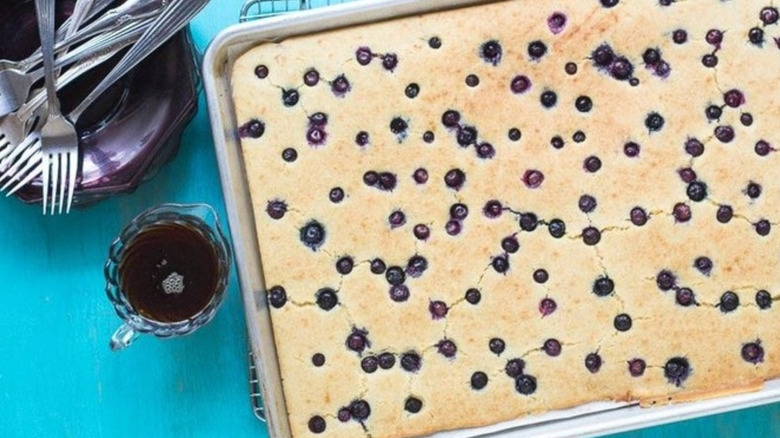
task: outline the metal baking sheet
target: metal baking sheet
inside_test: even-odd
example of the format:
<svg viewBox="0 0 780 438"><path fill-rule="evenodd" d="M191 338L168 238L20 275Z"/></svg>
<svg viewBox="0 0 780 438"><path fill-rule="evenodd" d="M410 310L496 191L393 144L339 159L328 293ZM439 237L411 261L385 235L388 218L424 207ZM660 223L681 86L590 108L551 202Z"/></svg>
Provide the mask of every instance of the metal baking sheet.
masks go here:
<svg viewBox="0 0 780 438"><path fill-rule="evenodd" d="M285 438L291 436L277 359L269 310L265 301L261 256L258 249L255 224L231 96L230 75L234 59L258 43L278 41L290 37L377 21L489 2L484 0L363 0L324 8L273 17L232 26L219 33L210 44L203 61L203 77L218 163L245 310L251 349L256 361L256 373L271 438ZM488 437L508 436L522 432L524 436L553 437L573 437L594 436L646 427L780 401L780 380L769 381L761 391L700 401L648 408L642 408L635 404L602 402L585 405L572 409L555 411L479 428L442 432L431 436L438 438Z"/></svg>

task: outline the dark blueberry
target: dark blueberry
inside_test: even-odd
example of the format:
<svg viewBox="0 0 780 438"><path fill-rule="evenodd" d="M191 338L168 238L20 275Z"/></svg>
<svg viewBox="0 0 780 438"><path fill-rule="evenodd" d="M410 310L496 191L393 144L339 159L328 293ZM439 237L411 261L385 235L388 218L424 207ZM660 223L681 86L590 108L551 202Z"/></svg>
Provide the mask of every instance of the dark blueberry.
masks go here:
<svg viewBox="0 0 780 438"><path fill-rule="evenodd" d="M521 375L516 378L515 383L515 387L518 392L524 395L530 395L534 393L537 389L537 385L536 378L532 376L528 375ZM616 0L601 0L604 1L618 1Z"/></svg>
<svg viewBox="0 0 780 438"><path fill-rule="evenodd" d="M365 372L370 374L375 372L378 368L378 359L374 356L365 356L361 361L361 369Z"/></svg>
<svg viewBox="0 0 780 438"><path fill-rule="evenodd" d="M596 156L591 156L586 158L583 165L584 169L590 173L594 173L600 170L602 166L601 160Z"/></svg>
<svg viewBox="0 0 780 438"><path fill-rule="evenodd" d="M567 62L564 68L565 72L569 75L573 75L577 73L578 68L576 63L571 62Z"/></svg>
<svg viewBox="0 0 780 438"><path fill-rule="evenodd" d="M425 131L427 132L423 133L423 140L424 142L430 144L431 142L432 144L435 139L435 134L431 131Z"/></svg>
<svg viewBox="0 0 780 438"><path fill-rule="evenodd" d="M768 291L764 290L760 290L756 292L755 300L760 309L765 310L771 308L773 299L771 295Z"/></svg>
<svg viewBox="0 0 780 438"><path fill-rule="evenodd" d="M716 215L716 219L721 223L729 223L733 216L733 210L731 206L725 205L721 205L718 209Z"/></svg>
<svg viewBox="0 0 780 438"><path fill-rule="evenodd" d="M621 80L626 80L631 79L634 69L632 64L627 58L623 57L618 57L610 64L609 69L611 76L616 79Z"/></svg>
<svg viewBox="0 0 780 438"><path fill-rule="evenodd" d="M642 58L645 64L649 66L653 66L657 64L661 59L660 53L657 49L653 48L649 48L644 51Z"/></svg>
<svg viewBox="0 0 780 438"><path fill-rule="evenodd" d="M342 74L336 77L331 84L331 88L334 94L338 96L342 96L351 90L351 85L346 76Z"/></svg>
<svg viewBox="0 0 780 438"><path fill-rule="evenodd" d="M269 304L273 307L278 309L282 307L286 304L287 300L286 290L281 286L272 286L268 291L267 295Z"/></svg>
<svg viewBox="0 0 780 438"><path fill-rule="evenodd" d="M306 136L308 142L312 145L320 145L324 143L327 137L326 133L321 126L311 126L308 130Z"/></svg>
<svg viewBox="0 0 780 438"><path fill-rule="evenodd" d="M361 131L357 133L355 139L355 143L359 146L365 146L369 143L370 137L367 131Z"/></svg>
<svg viewBox="0 0 780 438"><path fill-rule="evenodd" d="M554 91L546 90L541 94L540 99L542 106L548 109L554 107L557 102L557 95Z"/></svg>
<svg viewBox="0 0 780 438"><path fill-rule="evenodd" d="M309 246L312 250L316 250L324 241L326 236L326 231L322 224L314 220L310 220L304 227L300 229L300 239L304 245Z"/></svg>
<svg viewBox="0 0 780 438"><path fill-rule="evenodd" d="M706 108L705 113L707 119L712 120L719 120L722 114L722 108L716 105L710 105Z"/></svg>
<svg viewBox="0 0 780 438"><path fill-rule="evenodd" d="M664 367L664 375L669 381L679 387L682 383L689 375L691 370L689 362L686 358L680 357L675 357L668 360Z"/></svg>
<svg viewBox="0 0 780 438"><path fill-rule="evenodd" d="M382 172L378 174L378 183L377 188L384 191L390 191L394 190L397 184L397 178L395 174L388 172Z"/></svg>
<svg viewBox="0 0 780 438"><path fill-rule="evenodd" d="M459 221L455 220L449 220L445 225L445 230L448 235L453 236L457 235L461 232L462 228L461 224Z"/></svg>
<svg viewBox="0 0 780 438"><path fill-rule="evenodd" d="M573 135L572 138L575 143L581 143L585 141L586 140L586 136L584 132L580 131L576 131Z"/></svg>
<svg viewBox="0 0 780 438"><path fill-rule="evenodd" d="M316 294L316 302L319 307L324 310L329 311L333 309L338 303L338 298L335 290L326 287L319 290Z"/></svg>
<svg viewBox="0 0 780 438"><path fill-rule="evenodd" d="M354 265L354 260L349 256L343 256L337 260L336 264L336 268L337 272L343 275L347 275L353 271Z"/></svg>
<svg viewBox="0 0 780 438"><path fill-rule="evenodd" d="M480 158L487 159L492 158L495 154L495 149L492 144L484 142L479 144L476 149L477 150L477 154Z"/></svg>
<svg viewBox="0 0 780 438"><path fill-rule="evenodd" d="M426 169L422 168L417 168L413 174L413 178L417 184L424 184L427 182L428 178L428 173Z"/></svg>
<svg viewBox="0 0 780 438"><path fill-rule="evenodd" d="M499 273L506 273L510 267L509 260L505 255L500 255L492 258L491 264L494 270Z"/></svg>
<svg viewBox="0 0 780 438"><path fill-rule="evenodd" d="M303 77L304 83L308 86L314 86L318 84L320 77L320 76L318 71L314 69L307 70Z"/></svg>
<svg viewBox="0 0 780 438"><path fill-rule="evenodd" d="M673 39L674 43L679 44L683 44L688 41L688 36L686 31L682 29L678 29L673 32Z"/></svg>
<svg viewBox="0 0 780 438"><path fill-rule="evenodd" d="M423 406L422 401L418 398L411 396L405 400L404 407L405 411L415 414L415 413L419 413Z"/></svg>
<svg viewBox="0 0 780 438"><path fill-rule="evenodd" d="M450 208L450 217L453 219L461 220L465 219L468 215L468 208L465 204L459 203L455 203Z"/></svg>
<svg viewBox="0 0 780 438"><path fill-rule="evenodd" d="M494 40L490 40L482 44L480 51L482 57L485 61L490 63L495 66L499 64L501 60L502 56L502 48L499 42Z"/></svg>
<svg viewBox="0 0 780 438"><path fill-rule="evenodd" d="M398 285L403 284L406 278L406 275L404 271L401 267L397 266L392 266L387 269L385 273L385 277L388 283L392 285Z"/></svg>
<svg viewBox="0 0 780 438"><path fill-rule="evenodd" d="M398 64L398 58L396 54L392 53L389 53L382 56L382 64L385 69L392 72Z"/></svg>
<svg viewBox="0 0 780 438"><path fill-rule="evenodd" d="M723 40L723 32L717 29L710 29L705 36L705 40L710 44L714 46L719 47Z"/></svg>
<svg viewBox="0 0 780 438"><path fill-rule="evenodd" d="M419 277L426 271L428 267L428 263L427 259L422 256L418 255L414 255L409 259L407 263L406 272L410 277L415 278Z"/></svg>
<svg viewBox="0 0 780 438"><path fill-rule="evenodd" d="M457 351L457 346L453 341L446 339L440 341L437 345L437 351L445 357L448 358L452 358L456 355Z"/></svg>
<svg viewBox="0 0 780 438"><path fill-rule="evenodd" d="M310 125L315 126L323 126L327 125L328 121L328 115L322 112L317 112L309 116L309 121Z"/></svg>
<svg viewBox="0 0 780 438"><path fill-rule="evenodd" d="M589 353L585 359L585 366L587 370L594 374L598 372L602 365L602 360L601 356L597 353Z"/></svg>
<svg viewBox="0 0 780 438"><path fill-rule="evenodd" d="M755 231L761 236L767 236L771 231L771 224L768 220L764 219L760 220L754 224Z"/></svg>
<svg viewBox="0 0 780 438"><path fill-rule="evenodd" d="M511 128L508 132L508 137L510 140L515 142L520 140L522 136L522 132L517 128Z"/></svg>
<svg viewBox="0 0 780 438"><path fill-rule="evenodd" d="M506 374L510 377L515 378L522 375L525 366L525 362L522 359L516 358L508 361L505 366L505 370Z"/></svg>
<svg viewBox="0 0 780 438"><path fill-rule="evenodd" d="M405 94L408 98L412 99L417 97L420 91L420 86L416 83L412 83L407 86L405 90Z"/></svg>
<svg viewBox="0 0 780 438"><path fill-rule="evenodd" d="M632 321L631 317L627 314L618 314L614 319L613 324L615 328L619 331L624 332L629 330L632 326Z"/></svg>
<svg viewBox="0 0 780 438"><path fill-rule="evenodd" d="M674 207L672 212L676 222L682 223L687 222L691 219L692 213L690 208L687 204L681 203L677 203Z"/></svg>
<svg viewBox="0 0 780 438"><path fill-rule="evenodd" d="M414 352L407 352L402 355L400 362L403 369L409 372L417 372L421 367L422 358L416 353Z"/></svg>
<svg viewBox="0 0 780 438"><path fill-rule="evenodd" d="M659 113L655 112L652 112L647 115L645 122L645 125L650 132L655 132L660 130L663 128L665 121L663 117Z"/></svg>
<svg viewBox="0 0 780 438"><path fill-rule="evenodd" d="M757 155L761 156L765 156L769 154L769 153L773 151L773 149L769 143L764 140L759 140L755 145L754 150Z"/></svg>
<svg viewBox="0 0 780 438"><path fill-rule="evenodd" d="M460 146L465 147L475 143L477 139L478 133L475 127L470 126L466 125L465 126L459 127L457 133L457 141Z"/></svg>
<svg viewBox="0 0 780 438"><path fill-rule="evenodd" d="M615 6L619 3L619 0L600 0L601 5L606 8L611 8Z"/></svg>
<svg viewBox="0 0 780 438"><path fill-rule="evenodd" d="M691 183L697 181L697 176L694 170L689 167L685 167L687 168L682 168L678 170L678 174L683 182L687 183Z"/></svg>
<svg viewBox="0 0 780 438"><path fill-rule="evenodd" d="M676 303L684 307L687 307L695 303L695 297L694 293L691 289L686 287L683 287L676 290L675 295Z"/></svg>
<svg viewBox="0 0 780 438"><path fill-rule="evenodd" d="M475 87L479 85L480 81L480 80L478 76L474 74L470 74L465 78L465 82L467 86L471 87Z"/></svg>
<svg viewBox="0 0 780 438"><path fill-rule="evenodd" d="M527 76L523 75L518 75L513 78L510 84L510 88L513 93L518 94L523 93L527 91L531 88L531 81Z"/></svg>
<svg viewBox="0 0 780 438"><path fill-rule="evenodd" d="M364 66L369 64L373 58L373 54L368 47L361 47L356 50L356 59L359 64Z"/></svg>
<svg viewBox="0 0 780 438"><path fill-rule="evenodd" d="M311 417L308 423L308 428L312 433L319 434L325 431L326 427L326 422L324 418L318 415L314 415L316 416Z"/></svg>
<svg viewBox="0 0 780 438"><path fill-rule="evenodd" d="M446 304L442 301L431 301L429 305L429 311L433 319L439 319L444 318L447 314L449 309Z"/></svg>
<svg viewBox="0 0 780 438"><path fill-rule="evenodd" d="M341 422L345 422L350 421L352 417L350 412L348 408L344 407L338 410L337 417Z"/></svg>
<svg viewBox="0 0 780 438"><path fill-rule="evenodd" d="M713 68L718 65L719 60L717 56L713 54L707 54L703 56L701 61L704 66L709 68Z"/></svg>
<svg viewBox="0 0 780 438"><path fill-rule="evenodd" d="M274 200L267 203L266 211L269 216L273 219L278 220L282 218L286 214L287 210L287 205L284 201L278 200Z"/></svg>
<svg viewBox="0 0 780 438"><path fill-rule="evenodd" d="M590 195L581 195L578 204L579 209L584 213L591 213L596 209L598 204L596 198Z"/></svg>
<svg viewBox="0 0 780 438"><path fill-rule="evenodd" d="M502 239L501 244L502 249L508 253L512 254L516 253L519 249L520 245L517 239L513 236L509 236Z"/></svg>
<svg viewBox="0 0 780 438"><path fill-rule="evenodd" d="M695 138L690 138L686 140L685 147L686 152L693 157L697 157L701 156L704 152L704 146L702 142Z"/></svg>
<svg viewBox="0 0 780 438"><path fill-rule="evenodd" d="M544 174L540 171L534 169L530 169L525 172L522 179L524 183L528 188L535 189L541 186L544 180Z"/></svg>
<svg viewBox="0 0 780 438"><path fill-rule="evenodd" d="M454 110L448 110L443 113L442 118L442 124L446 127L453 127L457 126L460 120L460 113Z"/></svg>
<svg viewBox="0 0 780 438"><path fill-rule="evenodd" d="M670 6L675 2L678 0L659 0L659 4L662 6Z"/></svg>
<svg viewBox="0 0 780 438"><path fill-rule="evenodd" d="M761 340L756 340L758 341L744 344L741 350L741 355L744 360L750 363L754 364L758 364L759 362L763 362L764 356L764 350L761 344Z"/></svg>
<svg viewBox="0 0 780 438"><path fill-rule="evenodd" d="M561 238L565 235L566 229L566 225L562 220L558 219L554 219L549 222L548 226L548 230L551 236L555 238Z"/></svg>
<svg viewBox="0 0 780 438"><path fill-rule="evenodd" d="M408 123L403 119L399 117L397 117L392 120L390 124L390 128L391 132L397 135L402 134L406 131L408 127Z"/></svg>
<svg viewBox="0 0 780 438"><path fill-rule="evenodd" d="M238 131L240 138L247 138L247 137L256 139L262 137L265 131L265 125L261 120L253 119L239 127Z"/></svg>
<svg viewBox="0 0 780 438"><path fill-rule="evenodd" d="M630 375L634 377L638 377L643 375L646 368L646 364L644 360L639 358L628 361L628 368Z"/></svg>
<svg viewBox="0 0 780 438"><path fill-rule="evenodd" d="M742 113L740 116L740 121L743 125L744 126L748 127L752 125L753 123L753 118L752 114L748 113Z"/></svg>
<svg viewBox="0 0 780 438"><path fill-rule="evenodd" d="M551 146L556 149L561 149L564 147L565 143L562 137L557 135L553 137L552 137L550 141Z"/></svg>
<svg viewBox="0 0 780 438"><path fill-rule="evenodd" d="M313 365L317 367L320 367L324 365L325 361L325 356L321 353L317 353L312 356L311 360Z"/></svg>
<svg viewBox="0 0 780 438"><path fill-rule="evenodd" d="M584 113L588 112L592 109L593 105L592 99L587 96L579 96L575 102L575 106L577 110Z"/></svg>
<svg viewBox="0 0 780 438"><path fill-rule="evenodd" d="M637 226L642 226L646 224L648 219L648 216L646 212L643 208L637 206L633 208L630 212L630 219L632 223Z"/></svg>
<svg viewBox="0 0 780 438"><path fill-rule="evenodd" d="M473 373L470 380L471 386L474 390L480 390L486 387L488 383L488 377L486 373L478 371Z"/></svg>
<svg viewBox="0 0 780 438"><path fill-rule="evenodd" d="M547 19L548 28L553 34L557 34L561 32L565 28L567 20L566 16L563 13L557 12L552 13Z"/></svg>
<svg viewBox="0 0 780 438"><path fill-rule="evenodd" d="M548 272L544 269L536 269L533 274L533 278L536 283L543 284L547 282L549 278L549 276Z"/></svg>
<svg viewBox="0 0 780 438"><path fill-rule="evenodd" d="M627 142L624 146L624 154L628 157L632 158L638 156L640 152L640 145L634 142Z"/></svg>
<svg viewBox="0 0 780 438"><path fill-rule="evenodd" d="M367 333L366 331L362 330L353 329L352 333L348 336L345 343L348 348L353 351L360 353L368 346L370 346L370 343L366 337Z"/></svg>
<svg viewBox="0 0 780 438"><path fill-rule="evenodd" d="M373 274L379 275L385 273L386 267L386 265L384 261L378 258L376 258L371 261L370 265L370 269Z"/></svg>
<svg viewBox="0 0 780 438"><path fill-rule="evenodd" d="M696 258L694 262L694 267L700 272L705 275L709 276L713 268L713 263L710 258L705 256L701 256Z"/></svg>
<svg viewBox="0 0 780 438"><path fill-rule="evenodd" d="M583 242L587 245L592 246L598 244L601 238L601 232L597 228L593 227L587 227L582 231L582 236Z"/></svg>
<svg viewBox="0 0 780 438"><path fill-rule="evenodd" d="M298 102L300 97L299 92L295 89L291 89L287 90L282 90L282 99L284 106L290 107L295 106Z"/></svg>
<svg viewBox="0 0 780 438"><path fill-rule="evenodd" d="M671 67L667 62L663 61L660 61L655 67L655 71L656 75L663 77L667 77L670 73L671 71Z"/></svg>
<svg viewBox="0 0 780 438"><path fill-rule="evenodd" d="M410 296L410 291L408 287L402 283L398 285L392 285L389 290L389 295L392 301L397 302L404 302L408 300Z"/></svg>
<svg viewBox="0 0 780 438"><path fill-rule="evenodd" d="M698 181L694 181L689 184L686 190L686 193L689 198L690 199L695 202L701 202L706 198L708 193L707 186L704 182Z"/></svg>
<svg viewBox="0 0 780 438"><path fill-rule="evenodd" d="M396 361L395 356L391 353L386 352L379 355L378 358L378 364L380 368L385 370L390 369L394 366Z"/></svg>
<svg viewBox="0 0 780 438"><path fill-rule="evenodd" d="M474 305L478 304L481 300L481 294L479 290L474 288L471 288L466 291L465 296L466 301L473 305Z"/></svg>
<svg viewBox="0 0 780 438"><path fill-rule="evenodd" d="M442 42L440 38L436 36L433 36L435 37L431 37L428 41L428 44L430 48L437 49L441 48L442 44Z"/></svg>
<svg viewBox="0 0 780 438"><path fill-rule="evenodd" d="M489 350L494 353L494 354L499 355L503 353L505 349L505 343L502 339L498 338L492 338L489 342Z"/></svg>
<svg viewBox="0 0 780 438"><path fill-rule="evenodd" d="M296 150L292 148L285 148L282 153L282 157L285 162L291 163L297 160L298 154Z"/></svg>
<svg viewBox="0 0 780 438"><path fill-rule="evenodd" d="M557 303L553 299L547 298L543 298L540 302L538 309L542 316L543 317L547 316L553 313L557 310Z"/></svg>
<svg viewBox="0 0 780 438"><path fill-rule="evenodd" d="M777 23L780 15L777 8L768 6L763 8L760 12L759 16L761 21L766 25L771 25Z"/></svg>
<svg viewBox="0 0 780 438"><path fill-rule="evenodd" d="M403 226L406 222L406 217L403 212L399 210L394 210L388 217L388 222L392 228L397 228Z"/></svg>
<svg viewBox="0 0 780 438"><path fill-rule="evenodd" d="M496 200L491 200L486 202L485 206L483 208L483 213L486 217L491 218L497 218L502 214L503 208L502 204Z"/></svg>
<svg viewBox="0 0 780 438"><path fill-rule="evenodd" d="M732 89L724 93L724 100L726 104L730 107L734 108L738 108L740 106L745 103L745 99L744 94L740 91L736 89Z"/></svg>
<svg viewBox="0 0 780 438"><path fill-rule="evenodd" d="M542 349L550 356L555 357L561 354L562 347L559 341L551 338L546 340L543 345Z"/></svg>
<svg viewBox="0 0 780 438"><path fill-rule="evenodd" d="M519 224L522 230L530 232L535 230L539 223L538 217L534 213L525 213L521 214L519 220Z"/></svg>
<svg viewBox="0 0 780 438"><path fill-rule="evenodd" d="M269 68L265 65L259 65L255 68L254 73L257 78L263 79L267 77L269 73Z"/></svg>
<svg viewBox="0 0 780 438"><path fill-rule="evenodd" d="M428 226L424 224L418 224L413 227L413 232L416 238L420 240L426 240L429 238L430 234L430 230Z"/></svg>
<svg viewBox="0 0 780 438"><path fill-rule="evenodd" d="M720 297L720 301L718 306L723 313L727 313L732 311L736 309L739 305L739 296L735 293L731 291L727 291Z"/></svg>
<svg viewBox="0 0 780 438"><path fill-rule="evenodd" d="M356 400L351 402L349 406L349 410L353 418L357 419L359 421L365 420L370 416L371 410L369 403L363 400Z"/></svg>
<svg viewBox="0 0 780 438"><path fill-rule="evenodd" d="M334 203L339 203L343 200L345 195L343 189L339 187L337 187L330 190L329 195L329 200Z"/></svg>
<svg viewBox="0 0 780 438"><path fill-rule="evenodd" d="M544 56L547 52L547 46L541 41L536 40L530 43L527 49L528 54L533 60L537 60Z"/></svg>
<svg viewBox="0 0 780 438"><path fill-rule="evenodd" d="M747 186L745 190L745 194L752 199L756 199L761 196L762 190L762 186L759 184L752 181L750 181Z"/></svg>
<svg viewBox="0 0 780 438"><path fill-rule="evenodd" d="M592 292L598 296L602 297L607 296L613 293L615 288L615 285L613 280L607 276L601 276L595 280L592 288Z"/></svg>
<svg viewBox="0 0 780 438"><path fill-rule="evenodd" d="M601 67L607 67L614 61L615 55L613 51L610 46L605 44L596 48L596 50L592 53L591 57L596 64Z"/></svg>
<svg viewBox="0 0 780 438"><path fill-rule="evenodd" d="M748 37L750 42L756 45L762 46L764 39L764 30L758 27L753 27L755 28L750 29L748 33Z"/></svg>
<svg viewBox="0 0 780 438"><path fill-rule="evenodd" d="M456 168L450 170L445 174L444 179L445 184L451 189L458 190L462 187L466 180L466 174L461 170Z"/></svg>

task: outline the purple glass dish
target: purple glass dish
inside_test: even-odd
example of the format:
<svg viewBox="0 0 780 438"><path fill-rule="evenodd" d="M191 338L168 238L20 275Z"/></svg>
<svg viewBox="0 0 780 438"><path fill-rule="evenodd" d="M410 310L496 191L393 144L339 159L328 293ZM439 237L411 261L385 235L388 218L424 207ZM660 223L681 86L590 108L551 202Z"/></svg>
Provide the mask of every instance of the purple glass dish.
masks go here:
<svg viewBox="0 0 780 438"><path fill-rule="evenodd" d="M163 165L176 154L183 130L196 113L200 79L198 75L198 57L190 36L189 29L185 28L154 52L98 99L79 120L78 126L81 164L74 197L74 205L83 207L117 194L132 192L143 182L153 177ZM0 0L0 59L20 60L32 53L39 44L33 0ZM59 91L63 113L68 114L110 70L124 51L110 61L94 69ZM41 201L41 180L37 179L16 193L23 202L33 203ZM72 12L75 0L57 0L57 26Z"/></svg>

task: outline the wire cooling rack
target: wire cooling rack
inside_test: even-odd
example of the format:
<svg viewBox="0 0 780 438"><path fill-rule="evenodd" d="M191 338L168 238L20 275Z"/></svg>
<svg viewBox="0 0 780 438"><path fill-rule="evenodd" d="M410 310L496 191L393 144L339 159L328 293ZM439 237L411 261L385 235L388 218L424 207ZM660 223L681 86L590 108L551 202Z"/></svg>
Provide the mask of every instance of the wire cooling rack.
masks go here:
<svg viewBox="0 0 780 438"><path fill-rule="evenodd" d="M247 0L241 9L240 18L240 22L252 21L261 18L285 13L312 9L331 5L344 3L351 0Z"/></svg>

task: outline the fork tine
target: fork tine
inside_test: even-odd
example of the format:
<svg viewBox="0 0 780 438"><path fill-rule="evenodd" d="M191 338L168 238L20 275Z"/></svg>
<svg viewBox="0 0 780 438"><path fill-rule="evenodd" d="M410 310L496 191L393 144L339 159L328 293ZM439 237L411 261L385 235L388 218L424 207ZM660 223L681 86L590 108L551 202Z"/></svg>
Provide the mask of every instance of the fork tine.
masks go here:
<svg viewBox="0 0 780 438"><path fill-rule="evenodd" d="M25 168L20 171L20 174L26 174L26 176L18 181L6 194L7 197L13 195L17 191L28 184L35 178L40 175L43 169L43 164L40 157L36 158L34 157L29 160L25 166ZM4 191L14 180L10 180L3 188Z"/></svg>
<svg viewBox="0 0 780 438"><path fill-rule="evenodd" d="M0 177L0 182L5 179L9 178L12 180L14 179L23 163L25 163L32 155L34 151L30 148L26 148L19 158L13 162L9 163L10 165Z"/></svg>
<svg viewBox="0 0 780 438"><path fill-rule="evenodd" d="M48 198L50 173L51 160L49 153L44 153L42 159L43 163L42 186L42 203L43 215L46 215Z"/></svg>
<svg viewBox="0 0 780 438"><path fill-rule="evenodd" d="M73 150L68 153L68 158L69 162L68 167L68 185L67 198L66 213L69 213L72 204L79 161L78 152L77 150Z"/></svg>
<svg viewBox="0 0 780 438"><path fill-rule="evenodd" d="M69 155L68 153L58 153L60 166L60 171L59 171L61 178L59 185L58 212L61 215L63 212L65 200L65 192L67 185L67 170Z"/></svg>
<svg viewBox="0 0 780 438"><path fill-rule="evenodd" d="M60 157L61 159L59 152L51 155L52 160L51 165L52 174L51 177L51 185L52 199L50 205L50 214L53 215L55 214L55 208L57 204L57 189L59 182L60 174Z"/></svg>
<svg viewBox="0 0 780 438"><path fill-rule="evenodd" d="M41 161L40 148L40 142L36 142L30 146L26 152L21 158L14 163L13 167L9 169L3 177L5 178L9 178L7 182L0 188L0 191L5 191L13 182L18 180L23 175L27 168L31 166L31 163L35 163ZM28 163L23 168L22 163Z"/></svg>

